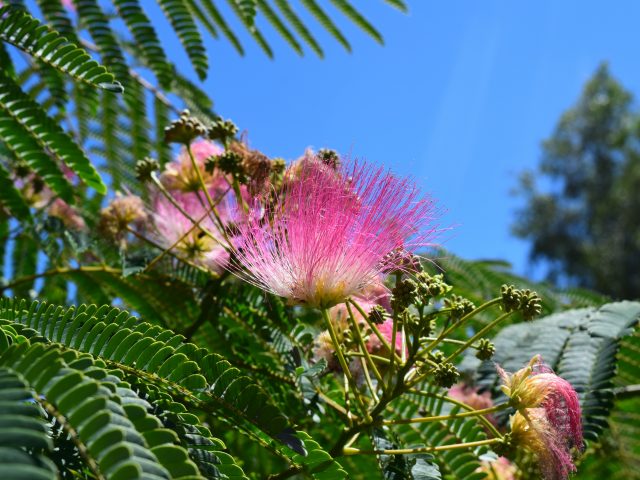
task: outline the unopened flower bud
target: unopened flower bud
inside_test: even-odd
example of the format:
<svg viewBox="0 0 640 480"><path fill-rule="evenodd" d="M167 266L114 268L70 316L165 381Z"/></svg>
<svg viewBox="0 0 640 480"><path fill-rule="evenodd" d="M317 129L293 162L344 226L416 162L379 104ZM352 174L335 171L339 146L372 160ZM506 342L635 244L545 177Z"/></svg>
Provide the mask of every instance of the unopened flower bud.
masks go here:
<svg viewBox="0 0 640 480"><path fill-rule="evenodd" d="M224 145L226 145L234 138L238 131L237 126L230 120L225 120L219 119L211 125L207 132L208 138L211 140L216 140L220 142Z"/></svg>
<svg viewBox="0 0 640 480"><path fill-rule="evenodd" d="M521 292L520 310L522 313L525 320L530 320L539 315L542 312L541 299L536 293L527 289Z"/></svg>
<svg viewBox="0 0 640 480"><path fill-rule="evenodd" d="M426 299L440 296L450 291L452 287L445 282L444 281L444 276L440 274L432 276L425 272L419 272L416 277L418 285L418 293Z"/></svg>
<svg viewBox="0 0 640 480"><path fill-rule="evenodd" d="M494 344L487 339L480 339L477 348L476 357L481 360L485 361L491 359L495 353L495 348Z"/></svg>
<svg viewBox="0 0 640 480"><path fill-rule="evenodd" d="M148 157L137 161L135 168L136 177L139 181L144 182L150 179L152 173L160 168L158 162L154 159Z"/></svg>
<svg viewBox="0 0 640 480"><path fill-rule="evenodd" d="M453 321L456 322L466 315L471 312L475 309L475 305L469 300L463 297L457 295L453 295L449 298L445 298L443 303L445 307L451 309L450 316Z"/></svg>
<svg viewBox="0 0 640 480"><path fill-rule="evenodd" d="M433 372L434 378L435 383L440 386L444 388L450 388L457 382L460 375L457 369L452 363L446 362L447 363L442 363L435 367Z"/></svg>
<svg viewBox="0 0 640 480"><path fill-rule="evenodd" d="M188 144L198 137L203 136L208 132L204 125L198 118L191 116L189 110L184 110L178 119L173 121L170 125L165 128L165 137L164 139L166 143L173 143Z"/></svg>
<svg viewBox="0 0 640 480"><path fill-rule="evenodd" d="M329 166L335 170L339 167L340 163L340 159L338 154L336 151L329 149L320 149L317 154L317 156L324 164Z"/></svg>
<svg viewBox="0 0 640 480"><path fill-rule="evenodd" d="M373 323L378 325L384 323L388 317L388 313L385 308L379 305L375 305L369 312L369 320Z"/></svg>
<svg viewBox="0 0 640 480"><path fill-rule="evenodd" d="M411 279L407 278L400 280L392 290L392 294L391 305L393 310L398 313L409 307L414 301L417 288L416 283Z"/></svg>

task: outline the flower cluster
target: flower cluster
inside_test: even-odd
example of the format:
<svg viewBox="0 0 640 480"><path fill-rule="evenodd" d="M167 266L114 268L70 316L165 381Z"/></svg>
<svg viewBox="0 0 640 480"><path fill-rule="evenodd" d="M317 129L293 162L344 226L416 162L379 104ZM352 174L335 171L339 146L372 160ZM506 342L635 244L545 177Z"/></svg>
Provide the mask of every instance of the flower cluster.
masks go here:
<svg viewBox="0 0 640 480"><path fill-rule="evenodd" d="M542 362L539 356L535 356L528 365L515 373L508 374L498 366L498 372L503 381L502 389L517 410L510 420L512 443L517 446L521 446L537 456L541 470L547 480L565 479L571 471L575 471L571 453L571 448L581 449L583 442L582 435L581 410L577 394L569 382L554 374L552 370Z"/></svg>
<svg viewBox="0 0 640 480"><path fill-rule="evenodd" d="M196 141L190 147L191 153L184 147L176 160L166 165L160 177L160 181L166 190L155 192L152 199L152 217L154 241L164 249L170 249L181 258L214 272L220 272L229 260L230 239L227 230L237 219L236 197L229 180L223 173L217 170L208 170L205 165L209 159L223 153L223 149L210 141ZM206 188L206 193L202 188L202 183Z"/></svg>

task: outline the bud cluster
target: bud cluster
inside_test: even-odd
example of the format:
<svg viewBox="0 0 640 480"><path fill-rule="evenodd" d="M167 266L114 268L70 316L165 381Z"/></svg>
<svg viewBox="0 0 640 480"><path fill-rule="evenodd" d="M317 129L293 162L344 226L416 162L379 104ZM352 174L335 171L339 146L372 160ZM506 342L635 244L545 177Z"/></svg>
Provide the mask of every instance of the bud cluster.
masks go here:
<svg viewBox="0 0 640 480"><path fill-rule="evenodd" d="M152 158L146 157L146 158L138 160L135 166L136 177L139 181L144 182L150 179L152 173L160 168L159 164L156 160Z"/></svg>
<svg viewBox="0 0 640 480"><path fill-rule="evenodd" d="M207 129L203 123L198 118L191 116L189 110L184 110L178 119L173 121L170 125L165 128L165 143L173 143L188 144L198 137L205 136L207 133Z"/></svg>
<svg viewBox="0 0 640 480"><path fill-rule="evenodd" d="M395 286L392 290L391 308L398 314L402 312L415 302L418 285L415 281L409 278L404 278L397 281Z"/></svg>
<svg viewBox="0 0 640 480"><path fill-rule="evenodd" d="M461 296L456 295L452 295L451 297L444 299L443 303L446 308L450 309L450 317L452 321L456 322L475 309L475 305L469 300Z"/></svg>
<svg viewBox="0 0 640 480"><path fill-rule="evenodd" d="M488 360L492 358L496 351L495 346L492 342L487 339L480 339L478 343L477 348L476 357L481 360Z"/></svg>
<svg viewBox="0 0 640 480"><path fill-rule="evenodd" d="M225 120L219 119L212 124L209 128L207 132L207 137L211 140L218 141L224 145L227 145L234 138L238 131L237 126L230 120Z"/></svg>
<svg viewBox="0 0 640 480"><path fill-rule="evenodd" d="M541 313L542 309L541 300L537 293L528 289L520 290L511 285L503 285L501 289L502 301L502 308L505 312L518 311L522 313L525 320L530 320Z"/></svg>

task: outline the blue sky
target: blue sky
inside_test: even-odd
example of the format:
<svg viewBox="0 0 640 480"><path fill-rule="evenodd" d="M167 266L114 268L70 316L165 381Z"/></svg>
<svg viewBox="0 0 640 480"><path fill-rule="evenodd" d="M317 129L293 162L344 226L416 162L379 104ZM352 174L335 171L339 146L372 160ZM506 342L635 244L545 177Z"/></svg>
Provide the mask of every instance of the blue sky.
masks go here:
<svg viewBox="0 0 640 480"><path fill-rule="evenodd" d="M401 174L413 176L425 191L431 192L448 211L441 223L455 226L443 246L466 258L503 258L513 263L518 273L527 273L527 244L512 238L508 229L519 201L509 194L521 169L535 166L540 156L540 142L551 133L561 113L576 101L583 85L601 62L608 61L614 74L635 93L640 85L638 58L640 3L632 0L611 2L554 0L522 2L498 0L439 2L409 0L410 11L407 16L380 1L353 1L385 36L383 48L347 22L340 23L353 45L353 54L347 53L309 19L327 54L322 61L309 52L302 59L286 46L266 25L264 29L276 52L276 60L269 60L247 36L242 37L248 52L244 58L237 55L228 43L208 39L212 65L209 79L203 84L214 99L217 112L231 119L248 132L251 145L270 155L294 159L308 147L327 147L384 165ZM172 56L182 56L178 44L165 38Z"/></svg>

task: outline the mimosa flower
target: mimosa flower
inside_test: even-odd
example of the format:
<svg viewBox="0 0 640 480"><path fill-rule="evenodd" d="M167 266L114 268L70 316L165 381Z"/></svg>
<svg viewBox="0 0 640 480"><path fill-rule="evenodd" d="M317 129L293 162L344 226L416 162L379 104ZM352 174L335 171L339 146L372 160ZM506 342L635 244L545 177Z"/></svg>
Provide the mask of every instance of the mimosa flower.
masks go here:
<svg viewBox="0 0 640 480"><path fill-rule="evenodd" d="M504 457L498 457L495 461L490 461L482 460L482 466L476 471L487 473L485 480L516 480L517 467L506 458Z"/></svg>
<svg viewBox="0 0 640 480"><path fill-rule="evenodd" d="M260 221L261 215L253 215L253 219L239 227L239 244L235 254L234 273L262 289L286 298L291 302L322 308L328 308L359 294L378 280L388 266L385 262L388 253L398 248L411 250L428 245L436 230L430 225L435 216L434 203L430 199L421 197L413 183L398 178L380 168L375 168L363 163L342 164L336 171L316 162L310 162L296 173L296 178L284 182L284 186L267 212L270 221Z"/></svg>
<svg viewBox="0 0 640 480"><path fill-rule="evenodd" d="M492 407L493 403L490 392L486 391L481 394L479 393L477 388L463 383L459 383L448 389L448 396L469 406L476 410L480 410Z"/></svg>
<svg viewBox="0 0 640 480"><path fill-rule="evenodd" d="M501 389L511 400L516 408L522 411L533 408L543 408L548 419L556 430L560 430L562 434L572 439L573 444L580 449L582 444L581 410L578 395L570 383L553 373L551 369L541 361L540 356L534 356L527 366L513 374L509 374L499 367L496 368L503 382Z"/></svg>
<svg viewBox="0 0 640 480"><path fill-rule="evenodd" d="M126 231L129 226L140 227L146 222L148 216L143 203L140 197L133 195L116 197L108 206L102 209L99 227L102 232L114 238L121 236Z"/></svg>
<svg viewBox="0 0 640 480"><path fill-rule="evenodd" d="M160 177L161 181L166 188L170 190L178 190L184 192L195 192L201 189L197 171L193 168L193 164L186 148L183 147L177 159L167 164L163 172ZM191 144L191 150L196 164L205 184L209 188L224 189L228 184L222 173L215 171L212 173L206 171L205 166L207 160L212 157L222 154L224 151L221 147L210 141L201 140Z"/></svg>
<svg viewBox="0 0 640 480"><path fill-rule="evenodd" d="M55 198L48 208L48 214L61 220L64 225L70 230L79 231L83 230L87 227L85 221L75 208L70 205L60 198Z"/></svg>
<svg viewBox="0 0 640 480"><path fill-rule="evenodd" d="M373 354L382 354L384 357L389 355L388 350L377 335L374 333L370 333L369 340L367 343L367 350ZM393 319L387 319L381 324L377 326L378 330L382 336L388 343L390 346L393 339ZM401 355L404 341L403 333L400 327L396 330L395 346L395 350L398 355Z"/></svg>
<svg viewBox="0 0 640 480"><path fill-rule="evenodd" d="M157 194L153 204L153 213L152 217L155 230L155 240L162 248L171 248L180 257L213 271L219 271L229 259L227 251L228 243L215 221L203 193L186 193L174 192L173 197L184 213L172 203L163 195ZM227 201L220 201L216 208L223 223L231 223L231 218ZM194 227L194 222L199 224ZM221 200L215 196L214 199Z"/></svg>
<svg viewBox="0 0 640 480"><path fill-rule="evenodd" d="M512 445L523 448L534 454L538 461L540 470L545 480L565 480L571 472L576 471L570 451L570 439L566 438L563 432L556 429L547 416L544 408L534 408L526 410L526 415L517 411L510 419Z"/></svg>

